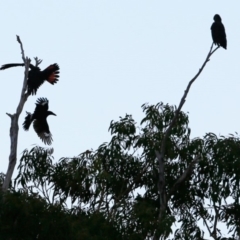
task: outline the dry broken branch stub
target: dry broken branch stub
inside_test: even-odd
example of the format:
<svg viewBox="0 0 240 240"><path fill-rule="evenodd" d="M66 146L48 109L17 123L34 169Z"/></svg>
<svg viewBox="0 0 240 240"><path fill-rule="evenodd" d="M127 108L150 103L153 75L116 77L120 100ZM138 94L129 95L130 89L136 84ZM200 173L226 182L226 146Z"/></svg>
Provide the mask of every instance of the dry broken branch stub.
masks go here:
<svg viewBox="0 0 240 240"><path fill-rule="evenodd" d="M12 120L13 116L13 115L9 113L6 113L6 115L8 115Z"/></svg>
<svg viewBox="0 0 240 240"><path fill-rule="evenodd" d="M24 63L25 63L26 60L23 47L20 37L17 35L16 35L18 43L20 44L22 58Z"/></svg>

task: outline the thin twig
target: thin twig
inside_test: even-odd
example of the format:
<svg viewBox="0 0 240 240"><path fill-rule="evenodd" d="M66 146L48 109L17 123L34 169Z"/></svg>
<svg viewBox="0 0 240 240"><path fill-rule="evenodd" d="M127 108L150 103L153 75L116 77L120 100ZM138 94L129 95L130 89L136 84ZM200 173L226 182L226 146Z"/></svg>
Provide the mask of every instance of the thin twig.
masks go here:
<svg viewBox="0 0 240 240"><path fill-rule="evenodd" d="M39 57L36 57L34 58L35 62L35 66L37 67L41 64L43 60L39 59L37 58Z"/></svg>
<svg viewBox="0 0 240 240"><path fill-rule="evenodd" d="M99 212L101 207L104 200L104 191L105 190L101 191L101 194L99 199L99 203L97 208L97 212ZM96 204L95 202L94 206ZM107 194L107 193L106 192L106 194ZM96 198L96 197L95 196L95 198ZM95 206L94 207L95 209Z"/></svg>
<svg viewBox="0 0 240 240"><path fill-rule="evenodd" d="M211 236L212 233L210 227L208 225L207 221L204 216L200 216L202 217L203 221L207 228L210 236ZM201 215L201 213L199 214Z"/></svg>

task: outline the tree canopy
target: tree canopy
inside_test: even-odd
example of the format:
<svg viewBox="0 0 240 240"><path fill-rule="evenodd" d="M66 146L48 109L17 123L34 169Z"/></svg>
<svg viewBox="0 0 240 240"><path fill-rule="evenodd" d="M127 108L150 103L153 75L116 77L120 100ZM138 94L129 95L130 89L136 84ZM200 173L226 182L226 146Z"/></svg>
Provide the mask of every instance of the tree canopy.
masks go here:
<svg viewBox="0 0 240 240"><path fill-rule="evenodd" d="M25 58L22 42L18 36L16 40L20 43L25 70L22 92L16 113L12 114L7 113L11 120L10 135L11 143L8 169L6 174L1 174L2 188L0 195L0 239L7 239L100 239L180 239L204 239L209 236L214 240L235 239L240 237L239 171L240 165L240 139L237 133L227 136L218 136L213 133L207 133L202 137L192 138L188 115L181 110L192 85L201 73L212 55L219 47L213 48L213 43L203 64L195 76L190 80L178 106L174 106L160 102L155 105L147 104L142 105L144 116L140 123L136 122L130 113L116 121L111 121L109 128L111 140L102 144L95 150L88 150L72 158L62 158L55 162L53 157L54 149L36 146L29 150L24 150L18 166L16 179L11 179L16 163L17 157L18 119L30 94L27 90L29 77L28 72L31 59ZM35 57L36 67L42 62Z"/></svg>
<svg viewBox="0 0 240 240"><path fill-rule="evenodd" d="M227 136L217 136L213 133L208 133L201 138L195 138L191 139L188 115L181 111L166 143L165 160L164 170L165 174L167 207L160 223L158 219L160 204L158 189L158 162L155 152L156 147L161 143L164 133L170 124L176 110L175 106L159 103L155 105L144 104L142 108L145 115L140 124L136 123L132 116L128 115L110 123L111 140L107 143L103 143L95 151L87 151L75 157L69 158L62 158L53 164L53 149L47 149L36 146L29 150L24 151L18 167L18 174L4 198L4 204L0 204L1 218L1 235L8 239L149 239L153 237L163 239L204 239L206 231L214 239L224 239L221 231L223 223L233 240L239 235L239 206L240 137L236 134ZM195 157L200 155L200 160L194 162Z"/></svg>

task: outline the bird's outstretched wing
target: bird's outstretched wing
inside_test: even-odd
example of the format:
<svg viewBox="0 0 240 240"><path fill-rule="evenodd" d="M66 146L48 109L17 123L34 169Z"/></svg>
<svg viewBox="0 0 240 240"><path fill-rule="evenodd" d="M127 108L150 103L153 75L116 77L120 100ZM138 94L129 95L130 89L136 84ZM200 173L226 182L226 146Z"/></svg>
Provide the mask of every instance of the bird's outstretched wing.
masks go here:
<svg viewBox="0 0 240 240"><path fill-rule="evenodd" d="M22 66L26 65L24 63L20 64L21 63L12 63L10 64L5 64L1 66L0 70L4 70L12 67Z"/></svg>
<svg viewBox="0 0 240 240"><path fill-rule="evenodd" d="M32 115L31 113L27 112L26 111L27 115L25 118L25 121L23 123L23 127L25 131L29 130L29 128L33 120Z"/></svg>
<svg viewBox="0 0 240 240"><path fill-rule="evenodd" d="M44 143L44 144L51 145L53 140L52 137L52 135L50 131L49 132L49 127L47 122L46 119L44 119L38 120L38 119L33 122L33 126L35 131L39 137Z"/></svg>
<svg viewBox="0 0 240 240"><path fill-rule="evenodd" d="M1 66L0 70L4 70L12 67L22 66L26 66L25 65L24 63L13 63L9 64L5 64ZM40 72L40 68L35 66L31 64L29 64L29 68L32 69L38 69Z"/></svg>
<svg viewBox="0 0 240 240"><path fill-rule="evenodd" d="M48 102L49 102L47 98L38 98L36 102L36 107L34 113L34 114L39 115L43 113L47 112L48 108Z"/></svg>

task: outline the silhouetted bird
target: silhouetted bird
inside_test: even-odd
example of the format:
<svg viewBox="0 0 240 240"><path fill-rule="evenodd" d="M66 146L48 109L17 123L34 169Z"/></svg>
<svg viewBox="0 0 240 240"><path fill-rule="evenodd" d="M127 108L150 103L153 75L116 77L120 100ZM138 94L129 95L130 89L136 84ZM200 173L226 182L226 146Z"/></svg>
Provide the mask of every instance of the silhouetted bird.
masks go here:
<svg viewBox="0 0 240 240"><path fill-rule="evenodd" d="M223 23L222 25L221 17L217 14L216 14L213 19L214 19L214 22L211 27L212 34L212 38L214 43L219 46L221 46L226 49L227 49L227 42L225 30Z"/></svg>
<svg viewBox="0 0 240 240"><path fill-rule="evenodd" d="M46 118L50 115L55 115L56 117L56 114L50 111L48 111L48 99L44 98L38 98L36 103L36 107L34 113L32 114L26 111L27 115L23 124L23 126L24 130L28 130L32 122L33 122L33 126L35 130L35 131L41 139L45 144L51 145L52 141L52 135L49 129L48 123Z"/></svg>
<svg viewBox="0 0 240 240"><path fill-rule="evenodd" d="M30 64L30 69L28 73L28 79L27 83L28 89L28 93L33 95L36 94L37 90L43 83L46 79L49 83L53 84L57 82L58 81L59 73L59 68L58 64L55 63L47 67L45 70L41 71L39 67L33 66L35 65ZM1 66L0 70L2 70L13 67L20 66L24 66L24 63L20 64L16 63L11 63L13 64L6 64Z"/></svg>

